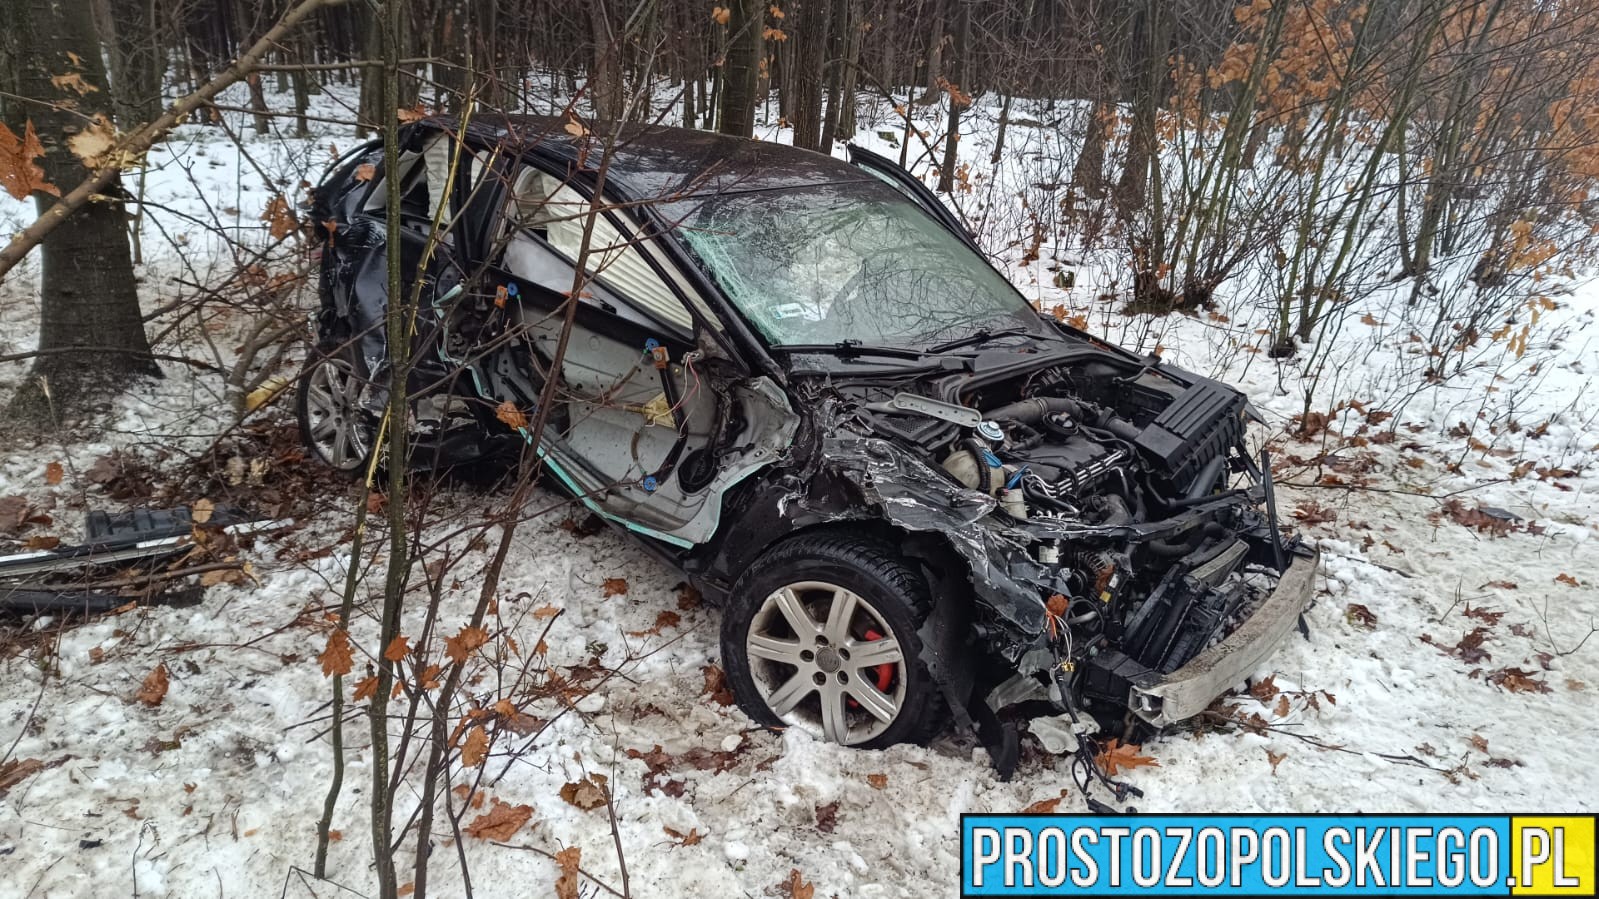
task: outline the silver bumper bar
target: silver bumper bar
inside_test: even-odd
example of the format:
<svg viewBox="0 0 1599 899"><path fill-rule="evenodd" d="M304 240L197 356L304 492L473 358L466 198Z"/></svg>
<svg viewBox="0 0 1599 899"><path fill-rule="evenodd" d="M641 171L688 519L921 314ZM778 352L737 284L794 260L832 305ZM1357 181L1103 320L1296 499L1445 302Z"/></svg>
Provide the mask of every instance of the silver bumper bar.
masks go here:
<svg viewBox="0 0 1599 899"><path fill-rule="evenodd" d="M1130 709L1152 725L1162 726L1186 719L1203 711L1221 693L1242 681L1273 653L1286 635L1295 628L1299 616L1314 593L1314 578L1319 566L1319 552L1296 556L1274 590L1248 619L1220 643L1203 652L1175 671L1163 676L1153 675L1133 685L1129 699Z"/></svg>

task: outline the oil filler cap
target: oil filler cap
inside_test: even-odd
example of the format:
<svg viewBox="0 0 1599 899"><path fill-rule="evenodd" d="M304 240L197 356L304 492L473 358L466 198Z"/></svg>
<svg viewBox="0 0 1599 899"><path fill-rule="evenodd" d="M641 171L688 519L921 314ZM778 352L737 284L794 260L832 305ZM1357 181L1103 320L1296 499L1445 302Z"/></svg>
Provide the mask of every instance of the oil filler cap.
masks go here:
<svg viewBox="0 0 1599 899"><path fill-rule="evenodd" d="M1004 434L1002 429L996 421L990 420L983 420L975 428L977 434L983 438L993 442L1001 442L1004 438Z"/></svg>

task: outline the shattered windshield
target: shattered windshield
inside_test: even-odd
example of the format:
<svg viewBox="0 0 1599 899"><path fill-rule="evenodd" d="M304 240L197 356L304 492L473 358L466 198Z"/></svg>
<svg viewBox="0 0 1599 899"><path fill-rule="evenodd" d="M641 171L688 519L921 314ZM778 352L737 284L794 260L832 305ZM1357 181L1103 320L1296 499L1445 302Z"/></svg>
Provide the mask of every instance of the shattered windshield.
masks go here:
<svg viewBox="0 0 1599 899"><path fill-rule="evenodd" d="M773 345L833 344L848 340L868 345L924 347L968 336L982 329L1017 328L1044 329L1036 313L1008 282L964 243L893 188L873 181L732 194L681 202L663 210L730 300Z"/></svg>

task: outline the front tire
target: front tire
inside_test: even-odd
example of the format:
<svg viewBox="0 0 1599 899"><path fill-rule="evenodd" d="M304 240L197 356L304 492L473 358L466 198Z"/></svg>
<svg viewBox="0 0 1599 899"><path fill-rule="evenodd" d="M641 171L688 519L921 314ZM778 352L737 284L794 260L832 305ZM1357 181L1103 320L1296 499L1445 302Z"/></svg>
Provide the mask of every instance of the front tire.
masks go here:
<svg viewBox="0 0 1599 899"><path fill-rule="evenodd" d="M884 541L858 535L820 534L793 538L764 553L736 583L724 612L721 636L723 660L736 699L749 717L769 727L797 727L827 741L863 748L881 748L904 742L924 744L943 729L947 716L942 694L922 661L918 630L932 608L927 582Z"/></svg>

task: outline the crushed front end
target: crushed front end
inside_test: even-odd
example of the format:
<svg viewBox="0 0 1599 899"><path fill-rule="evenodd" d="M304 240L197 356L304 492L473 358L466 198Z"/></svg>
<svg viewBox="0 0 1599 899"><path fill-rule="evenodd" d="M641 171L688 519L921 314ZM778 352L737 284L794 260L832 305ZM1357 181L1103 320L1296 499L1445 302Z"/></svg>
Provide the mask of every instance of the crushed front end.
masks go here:
<svg viewBox="0 0 1599 899"><path fill-rule="evenodd" d="M1294 628L1313 591L1316 553L1279 533L1267 462L1249 454L1243 434L1253 414L1242 394L1225 385L1160 364L1086 346L1045 359L976 360L967 370L901 383L830 378L820 400L836 424L822 451L827 464L854 484L865 502L902 532L929 536L959 555L966 582L954 585L975 601L946 604L926 635L929 667L960 687L949 696L978 726L1064 713L1110 724L1131 714L1156 727L1192 717L1255 670ZM963 632L982 669L961 679L950 655L964 651L953 631Z"/></svg>

